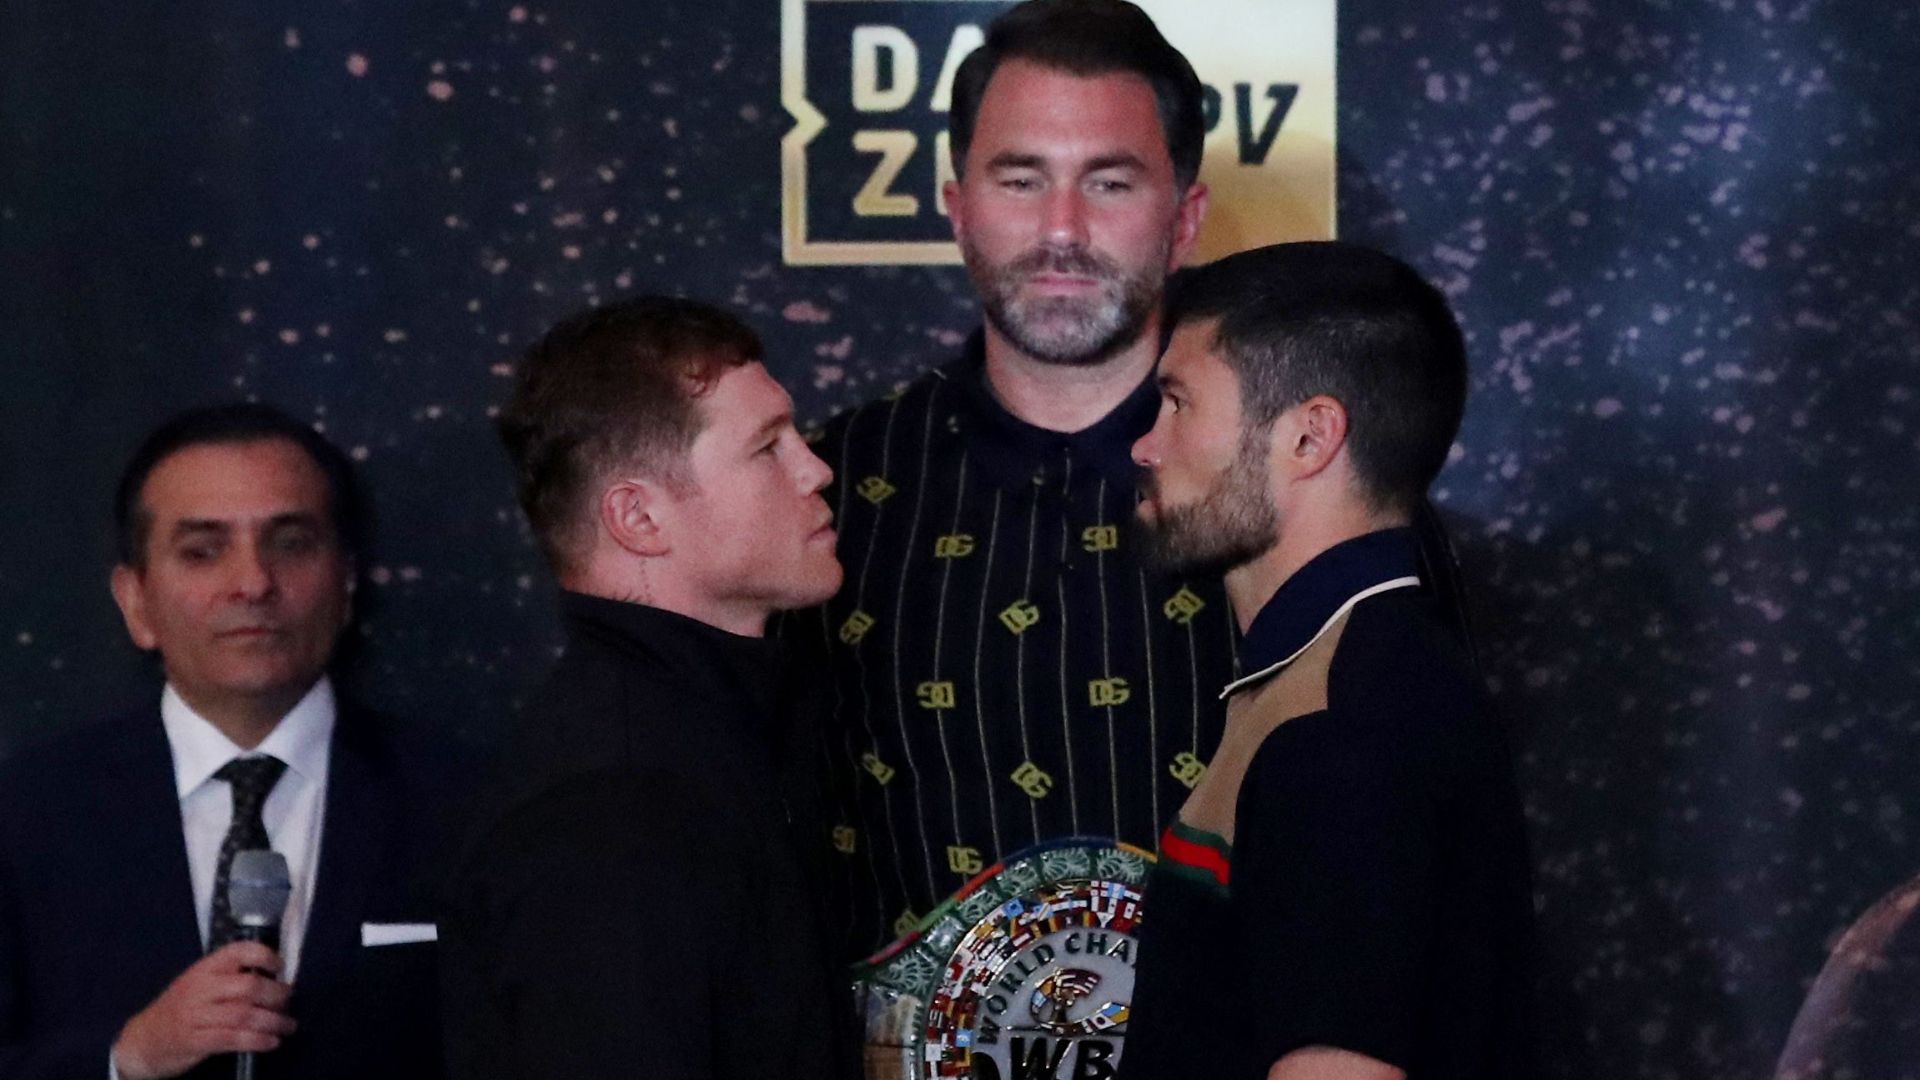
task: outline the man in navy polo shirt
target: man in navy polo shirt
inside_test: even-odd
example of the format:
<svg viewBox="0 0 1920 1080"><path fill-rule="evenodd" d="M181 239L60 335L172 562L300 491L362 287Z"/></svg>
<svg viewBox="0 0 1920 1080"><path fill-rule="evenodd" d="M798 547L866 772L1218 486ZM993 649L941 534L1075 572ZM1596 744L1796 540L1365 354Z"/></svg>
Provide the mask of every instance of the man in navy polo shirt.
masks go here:
<svg viewBox="0 0 1920 1080"><path fill-rule="evenodd" d="M1158 402L1151 375L1162 345L1161 303L1168 276L1194 248L1208 200L1201 180L1205 91L1191 66L1136 5L1118 0L1029 0L997 18L953 78L951 224L983 307L983 327L959 356L892 395L855 408L829 424L816 449L840 478L830 491L848 582L831 603L793 625L794 642L821 649L835 808L833 840L848 887L848 943L860 955L911 931L975 875L1026 848L1072 837L1101 837L1148 846L1203 772L1223 722L1213 691L1232 674L1232 627L1218 580L1148 571L1123 530L1134 502L1130 444L1149 428Z"/></svg>
<svg viewBox="0 0 1920 1080"><path fill-rule="evenodd" d="M1239 254L1202 269L1182 297L1172 344L1157 373L1163 402L1155 425L1132 452L1145 471L1139 518L1160 561L1177 568L1221 570L1242 635L1242 676L1226 687L1228 724L1209 769L1164 836L1143 943L1123 1076L1370 1080L1515 1077L1530 1074L1530 888L1526 843L1507 749L1480 684L1420 578L1411 518L1446 459L1463 411L1467 377L1462 337L1442 296L1397 259L1348 244L1290 244Z"/></svg>

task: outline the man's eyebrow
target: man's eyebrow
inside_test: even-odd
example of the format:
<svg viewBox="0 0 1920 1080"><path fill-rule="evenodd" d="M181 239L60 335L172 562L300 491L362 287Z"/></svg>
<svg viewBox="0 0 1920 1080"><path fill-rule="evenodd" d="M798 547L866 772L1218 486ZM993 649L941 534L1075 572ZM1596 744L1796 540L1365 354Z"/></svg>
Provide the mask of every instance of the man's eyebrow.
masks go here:
<svg viewBox="0 0 1920 1080"><path fill-rule="evenodd" d="M1146 163L1133 153L1123 151L1094 157L1085 167L1085 171L1094 172L1110 169L1121 169L1142 170L1146 169Z"/></svg>
<svg viewBox="0 0 1920 1080"><path fill-rule="evenodd" d="M1040 154L1009 150L996 155L987 164L990 169L1020 168L1042 168L1045 162Z"/></svg>
<svg viewBox="0 0 1920 1080"><path fill-rule="evenodd" d="M1128 151L1117 151L1093 157L1083 165L1082 171L1088 173L1113 169L1141 171L1148 167L1138 155ZM988 167L994 169L1017 169L1021 168L1042 169L1046 166L1046 159L1040 154L1026 151L1008 150L994 156L988 163Z"/></svg>
<svg viewBox="0 0 1920 1080"><path fill-rule="evenodd" d="M267 528L272 529L295 525L309 527L319 525L322 520L321 515L309 510L293 510L276 514L268 519Z"/></svg>
<svg viewBox="0 0 1920 1080"><path fill-rule="evenodd" d="M1157 375L1157 384L1161 390L1177 389L1183 389L1184 385L1178 376L1162 372Z"/></svg>
<svg viewBox="0 0 1920 1080"><path fill-rule="evenodd" d="M770 418L757 427L749 440L756 443L761 439L767 437L792 424L794 419L794 414L789 410Z"/></svg>
<svg viewBox="0 0 1920 1080"><path fill-rule="evenodd" d="M232 531L234 526L232 522L220 519L184 518L174 524L170 534L175 537L222 534ZM289 510L272 515L266 520L264 527L269 530L293 526L302 527L315 527L322 524L323 518L312 510Z"/></svg>

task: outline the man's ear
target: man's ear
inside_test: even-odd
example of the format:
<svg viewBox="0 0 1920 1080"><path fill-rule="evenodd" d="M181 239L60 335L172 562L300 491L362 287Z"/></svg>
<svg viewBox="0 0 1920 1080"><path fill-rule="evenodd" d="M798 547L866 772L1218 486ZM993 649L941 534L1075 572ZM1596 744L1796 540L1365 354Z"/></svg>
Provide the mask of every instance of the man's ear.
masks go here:
<svg viewBox="0 0 1920 1080"><path fill-rule="evenodd" d="M946 180L942 185L942 196L956 243L963 242L964 223L963 218L963 210L960 205L961 190L959 180Z"/></svg>
<svg viewBox="0 0 1920 1080"><path fill-rule="evenodd" d="M1337 459L1344 448L1348 430L1348 416L1344 405L1333 397L1322 394L1310 398L1289 410L1275 424L1275 464L1296 479L1306 479L1318 474Z"/></svg>
<svg viewBox="0 0 1920 1080"><path fill-rule="evenodd" d="M1201 230L1210 202L1210 193L1206 184L1196 181L1182 196L1176 210L1176 217L1167 271L1171 273L1185 264L1197 245Z"/></svg>
<svg viewBox="0 0 1920 1080"><path fill-rule="evenodd" d="M655 557L669 554L672 548L670 533L674 500L662 485L645 478L618 481L603 492L599 501L598 518L601 529L620 548L640 556Z"/></svg>
<svg viewBox="0 0 1920 1080"><path fill-rule="evenodd" d="M121 614L130 637L139 649L149 651L157 648L158 641L147 615L141 571L127 564L117 564L110 575L110 589Z"/></svg>

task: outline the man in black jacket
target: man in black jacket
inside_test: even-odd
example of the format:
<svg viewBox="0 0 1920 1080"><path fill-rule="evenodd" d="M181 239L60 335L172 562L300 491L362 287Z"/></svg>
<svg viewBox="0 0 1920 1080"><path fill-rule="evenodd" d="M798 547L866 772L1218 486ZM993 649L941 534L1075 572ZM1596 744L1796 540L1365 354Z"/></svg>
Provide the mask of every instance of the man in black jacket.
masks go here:
<svg viewBox="0 0 1920 1080"><path fill-rule="evenodd" d="M690 301L644 298L588 312L560 324L530 352L501 425L530 523L560 581L568 649L512 735L478 832L461 861L444 923L449 1064L456 1077L822 1078L842 1069L838 987L819 926L824 837L804 764L813 760L775 700L778 660L762 634L770 612L822 602L841 582L829 509L819 494L831 475L794 429L790 399L761 366L758 339L732 315Z"/></svg>

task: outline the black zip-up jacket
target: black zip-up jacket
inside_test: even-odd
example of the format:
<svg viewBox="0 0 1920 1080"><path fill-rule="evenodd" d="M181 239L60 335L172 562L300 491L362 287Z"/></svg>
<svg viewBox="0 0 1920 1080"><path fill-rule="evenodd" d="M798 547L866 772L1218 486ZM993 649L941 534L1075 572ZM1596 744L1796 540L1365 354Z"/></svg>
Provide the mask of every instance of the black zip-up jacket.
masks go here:
<svg viewBox="0 0 1920 1080"><path fill-rule="evenodd" d="M704 1080L843 1077L854 1069L842 987L830 965L820 926L826 845L809 774L808 734L786 720L776 701L781 683L776 647L655 608L567 593L561 599L569 642L563 657L516 724L453 881L442 926L446 1033L450 1071L455 1078Z"/></svg>

